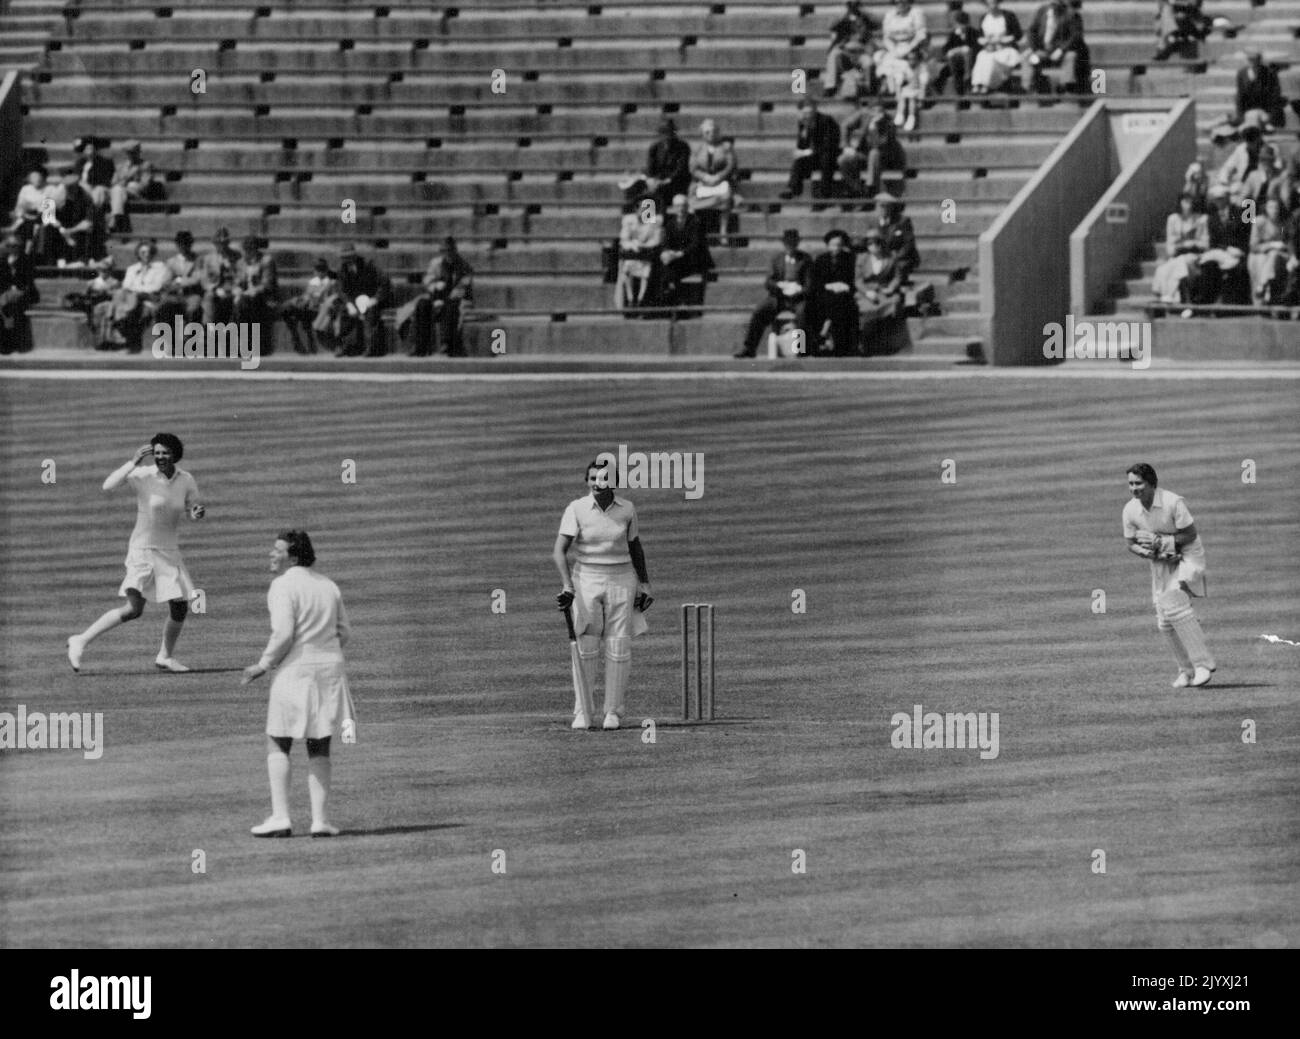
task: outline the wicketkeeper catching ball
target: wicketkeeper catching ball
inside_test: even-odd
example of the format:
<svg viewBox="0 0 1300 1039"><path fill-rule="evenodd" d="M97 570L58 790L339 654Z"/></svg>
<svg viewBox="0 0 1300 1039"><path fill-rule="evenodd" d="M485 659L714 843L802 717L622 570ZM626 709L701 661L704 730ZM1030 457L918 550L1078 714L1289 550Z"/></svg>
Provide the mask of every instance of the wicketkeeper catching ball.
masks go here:
<svg viewBox="0 0 1300 1039"><path fill-rule="evenodd" d="M1217 667L1191 605L1190 595L1204 595L1206 570L1204 547L1183 498L1167 490L1157 490L1157 474L1148 463L1136 463L1127 470L1128 486L1133 498L1123 509L1124 535L1130 551L1150 561L1153 601L1156 607L1158 629L1164 632L1179 663L1179 673L1172 685L1176 688L1207 685Z"/></svg>

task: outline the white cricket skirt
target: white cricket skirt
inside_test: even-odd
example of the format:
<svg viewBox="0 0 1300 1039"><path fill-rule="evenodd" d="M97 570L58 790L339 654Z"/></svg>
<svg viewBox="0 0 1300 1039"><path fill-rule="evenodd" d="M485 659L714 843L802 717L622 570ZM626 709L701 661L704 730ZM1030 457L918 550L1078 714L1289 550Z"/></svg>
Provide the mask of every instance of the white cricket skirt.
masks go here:
<svg viewBox="0 0 1300 1039"><path fill-rule="evenodd" d="M144 548L130 548L125 560L126 575L119 589L119 596L126 596L127 589L136 589L148 602L161 603L179 599L190 600L194 592L194 586L178 551Z"/></svg>
<svg viewBox="0 0 1300 1039"><path fill-rule="evenodd" d="M277 670L270 689L266 733L273 737L318 739L340 735L345 720L355 720L355 712L343 661L306 662L300 660L282 666Z"/></svg>

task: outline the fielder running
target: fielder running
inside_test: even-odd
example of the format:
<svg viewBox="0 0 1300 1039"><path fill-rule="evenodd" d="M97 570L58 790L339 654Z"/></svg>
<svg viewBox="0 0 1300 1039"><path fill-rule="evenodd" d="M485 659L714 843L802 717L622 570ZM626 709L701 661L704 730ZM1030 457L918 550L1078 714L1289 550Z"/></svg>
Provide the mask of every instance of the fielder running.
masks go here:
<svg viewBox="0 0 1300 1039"><path fill-rule="evenodd" d="M127 606L108 611L82 633L67 639L67 656L74 671L79 671L84 649L102 633L141 616L146 601L169 603L169 618L165 623L162 644L154 665L161 670L184 673L190 669L176 661L172 656L195 589L179 552L177 532L181 517L186 514L195 522L206 514L193 476L175 465L184 457L181 439L169 433L159 433L137 450L132 459L110 474L101 486L107 493L127 481L136 491L138 510L125 561L126 573L118 594L128 599ZM151 456L155 464L146 467L143 463Z"/></svg>
<svg viewBox="0 0 1300 1039"><path fill-rule="evenodd" d="M593 690L602 637L605 645L605 689L603 729L611 730L620 728L631 664L631 638L648 630L643 612L653 602L644 553L639 538L636 512L632 502L615 494L616 472L612 464L593 462L586 467L586 483L592 494L572 501L565 509L552 555L563 582L563 591L556 597L561 611L572 605L586 689ZM586 729L593 725L586 708L576 697L572 729ZM572 546L576 558L570 574L567 553Z"/></svg>
<svg viewBox="0 0 1300 1039"><path fill-rule="evenodd" d="M326 812L331 783L330 738L354 725L355 713L344 667L342 648L351 632L339 589L333 581L312 569L316 556L307 532L293 529L279 534L270 552L270 571L284 571L270 583L267 599L273 631L259 662L244 669L241 685L247 685L274 667L278 669L271 686L267 719L267 762L273 814L250 831L259 838L291 837L289 798L291 767L289 754L294 738L305 739L308 757L308 783L312 816L311 837L336 837L340 831L330 823Z"/></svg>
<svg viewBox="0 0 1300 1039"><path fill-rule="evenodd" d="M1191 605L1191 595L1205 595L1206 556L1192 517L1182 497L1157 487L1157 473L1148 463L1136 463L1127 470L1127 483L1133 498L1123 509L1124 534L1129 551L1150 561L1153 601L1156 607L1158 629L1165 633L1179 665L1179 674L1172 684L1176 688L1207 685L1217 667Z"/></svg>

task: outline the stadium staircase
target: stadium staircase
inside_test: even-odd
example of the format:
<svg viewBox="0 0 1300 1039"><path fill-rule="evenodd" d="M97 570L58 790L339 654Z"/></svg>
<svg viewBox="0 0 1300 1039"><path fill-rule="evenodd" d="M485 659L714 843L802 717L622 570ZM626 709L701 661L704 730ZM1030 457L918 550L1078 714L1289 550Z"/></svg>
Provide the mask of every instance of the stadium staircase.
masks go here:
<svg viewBox="0 0 1300 1039"><path fill-rule="evenodd" d="M352 240L409 295L442 235L454 234L475 269L475 327L506 327L510 353L729 354L736 346L783 227L796 226L811 244L833 226L859 235L876 215L864 204L779 200L788 171L795 116L790 70L808 69L810 94L818 97L828 29L843 5L777 2L616 4L469 2L435 8L426 3L220 0L89 0L61 3L9 0L4 39L6 59L28 65L24 88L28 155L62 163L79 135L137 140L168 179L166 205L132 212L132 235L112 237L117 265L128 264L132 236L154 235L167 255L174 232L189 228L203 247L217 226L268 238L288 291L306 278L313 260ZM1027 181L1092 99L1008 97L985 103L933 98L917 133L904 135L909 167L904 192L923 260L916 278L935 284L941 315L911 320L916 353L961 358L978 335L977 237ZM701 119L712 116L735 142L743 200L729 247L711 246L717 268L700 321L625 321L602 280L601 245L618 235L621 174L640 168L658 121L667 113L692 144ZM1094 67L1106 72L1108 94L1196 95L1203 130L1231 110L1231 61L1241 41L1208 40L1197 59L1152 63L1152 4L1089 0L1084 9ZM79 317L57 310L74 279L42 279L43 306L34 314L38 345L88 341ZM1211 5L1236 23L1289 24L1289 15L1263 17L1248 1L1229 0ZM932 34L939 34L947 5L925 3ZM348 198L356 202L355 225L339 216ZM942 221L943 201L955 202L956 224ZM493 93L492 73L505 71L505 93ZM849 106L831 101L823 109L842 119ZM206 76L206 92L191 90L198 69ZM1013 3L1025 19L1037 4ZM486 353L486 333L470 337Z"/></svg>

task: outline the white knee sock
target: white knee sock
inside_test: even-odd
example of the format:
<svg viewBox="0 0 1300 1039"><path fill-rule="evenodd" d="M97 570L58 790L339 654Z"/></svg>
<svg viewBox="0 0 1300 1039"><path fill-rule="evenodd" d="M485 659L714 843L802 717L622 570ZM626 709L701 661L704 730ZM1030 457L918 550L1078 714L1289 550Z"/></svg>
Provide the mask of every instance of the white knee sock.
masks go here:
<svg viewBox="0 0 1300 1039"><path fill-rule="evenodd" d="M606 714L615 714L621 717L624 711L625 694L630 674L631 659L630 638L606 638L605 694L604 709Z"/></svg>
<svg viewBox="0 0 1300 1039"><path fill-rule="evenodd" d="M1194 669L1190 658L1177 633L1173 628L1169 626L1160 628L1168 639L1181 671L1190 675Z"/></svg>
<svg viewBox="0 0 1300 1039"><path fill-rule="evenodd" d="M319 826L328 823L326 807L330 790L331 760L328 756L309 756L308 761L308 782L311 805L313 826Z"/></svg>
<svg viewBox="0 0 1300 1039"><path fill-rule="evenodd" d="M1160 604L1166 621L1171 624L1193 664L1213 671L1217 666L1204 638L1204 634L1192 608L1188 594L1180 589L1165 592L1161 597Z"/></svg>
<svg viewBox="0 0 1300 1039"><path fill-rule="evenodd" d="M291 763L288 755L280 751L268 752L267 760L272 806L272 816L277 819L289 820L289 791L291 771Z"/></svg>

